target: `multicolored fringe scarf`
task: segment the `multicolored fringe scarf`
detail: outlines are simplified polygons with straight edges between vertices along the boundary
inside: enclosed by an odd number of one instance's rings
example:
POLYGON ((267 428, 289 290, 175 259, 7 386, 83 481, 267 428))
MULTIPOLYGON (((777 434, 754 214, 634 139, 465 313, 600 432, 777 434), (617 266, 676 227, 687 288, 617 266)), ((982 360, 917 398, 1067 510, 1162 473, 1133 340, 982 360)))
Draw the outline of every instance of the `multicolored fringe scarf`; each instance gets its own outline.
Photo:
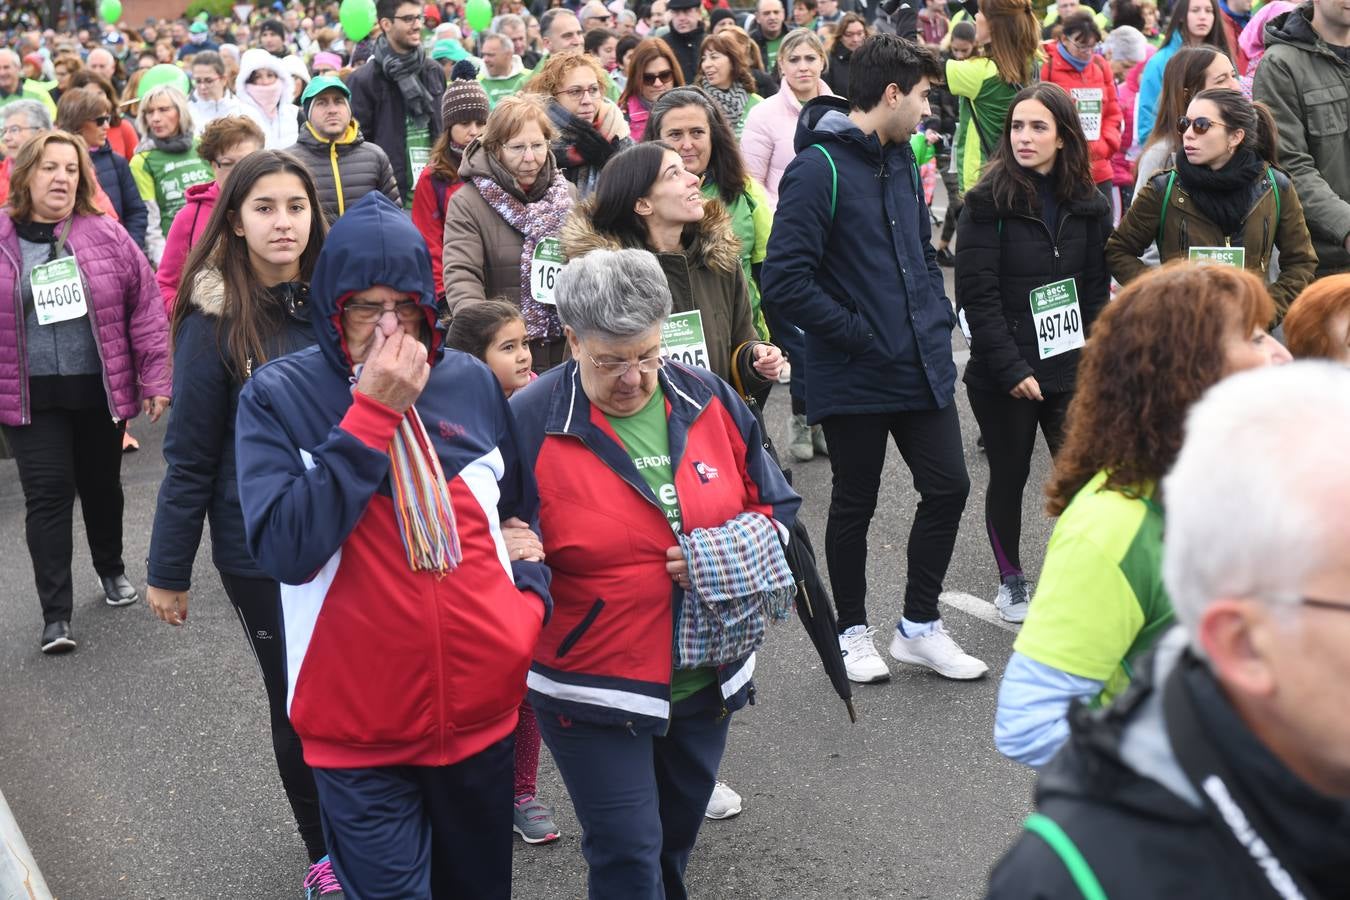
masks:
POLYGON ((476 175, 472 181, 485 201, 514 229, 523 235, 520 269, 520 307, 526 324, 527 338, 555 340, 562 337, 562 327, 555 308, 533 300, 530 279, 534 248, 540 239, 557 235, 573 205, 568 189, 568 183, 560 171, 553 169, 553 179, 548 189, 539 200, 526 204, 508 192, 494 179, 476 175))
POLYGON ((391 461, 390 483, 396 518, 407 561, 412 571, 432 571, 442 575, 454 570, 462 560, 462 550, 447 482, 437 454, 415 406, 406 411, 387 451, 391 461))

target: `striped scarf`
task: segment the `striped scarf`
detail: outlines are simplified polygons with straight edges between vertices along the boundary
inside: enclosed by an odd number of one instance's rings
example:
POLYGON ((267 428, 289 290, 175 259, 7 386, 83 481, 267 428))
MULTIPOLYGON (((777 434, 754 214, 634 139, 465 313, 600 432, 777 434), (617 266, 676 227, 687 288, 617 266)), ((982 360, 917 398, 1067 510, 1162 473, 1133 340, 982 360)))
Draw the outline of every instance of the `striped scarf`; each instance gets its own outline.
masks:
POLYGON ((408 408, 389 446, 391 491, 399 530, 408 564, 412 571, 433 571, 442 575, 454 570, 462 560, 462 551, 447 482, 438 457, 416 407, 408 408))

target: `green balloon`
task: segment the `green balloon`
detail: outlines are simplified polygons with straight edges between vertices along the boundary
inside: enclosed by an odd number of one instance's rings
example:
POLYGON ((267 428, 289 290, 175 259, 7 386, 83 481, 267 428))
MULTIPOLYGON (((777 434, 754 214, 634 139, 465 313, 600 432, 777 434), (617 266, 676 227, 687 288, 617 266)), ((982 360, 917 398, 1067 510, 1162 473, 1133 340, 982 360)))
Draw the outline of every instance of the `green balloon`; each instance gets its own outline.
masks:
POLYGON ((122 15, 122 5, 120 0, 102 0, 100 7, 100 16, 103 21, 109 24, 116 24, 120 19, 122 15))
POLYGON ((339 19, 344 34, 349 41, 358 42, 366 38, 375 26, 377 19, 375 0, 342 0, 339 13, 339 19))
POLYGON ((468 0, 465 9, 465 20, 475 32, 487 31, 491 24, 493 14, 491 0, 468 0))
POLYGON ((187 75, 183 70, 172 64, 165 63, 157 65, 148 70, 142 78, 137 89, 137 100, 142 99, 153 89, 163 86, 177 87, 186 97, 190 92, 190 83, 187 75))

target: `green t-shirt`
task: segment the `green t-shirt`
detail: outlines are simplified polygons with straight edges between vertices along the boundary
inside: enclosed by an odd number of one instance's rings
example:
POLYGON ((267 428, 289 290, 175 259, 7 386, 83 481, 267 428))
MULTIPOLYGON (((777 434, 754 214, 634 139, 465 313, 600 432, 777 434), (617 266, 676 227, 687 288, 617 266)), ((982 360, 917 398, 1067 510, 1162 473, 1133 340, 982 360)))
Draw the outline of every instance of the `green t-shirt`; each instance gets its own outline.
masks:
POLYGON ((1009 105, 1020 88, 1002 81, 992 58, 973 57, 965 60, 948 60, 945 67, 947 88, 959 101, 959 116, 953 151, 957 164, 958 184, 962 193, 970 189, 978 180, 987 158, 985 147, 992 151, 1001 139, 1009 105))
POLYGON ((1149 489, 1145 497, 1131 497, 1115 489, 1104 489, 1106 474, 1101 471, 1077 493, 1055 526, 1029 616, 1015 642, 1014 649, 1036 661, 1074 675, 1104 682, 1104 688, 1094 702, 1104 705, 1121 692, 1130 682, 1132 661, 1150 648, 1174 620, 1172 605, 1163 584, 1161 571, 1163 516, 1149 489))
POLYGON ((210 165, 197 155, 195 140, 192 148, 179 153, 170 153, 154 148, 135 153, 130 163, 131 174, 143 201, 156 204, 161 235, 166 238, 174 217, 185 205, 187 189, 197 184, 209 183, 215 177, 210 165))
POLYGON ((771 73, 775 71, 775 66, 778 54, 779 48, 783 39, 783 34, 777 38, 766 41, 764 47, 767 57, 765 61, 765 71, 771 73))
MULTIPOLYGON (((433 144, 429 126, 416 124, 410 116, 405 122, 406 145, 409 182, 410 186, 416 185, 424 168, 428 165, 433 144)), ((405 198, 405 209, 412 209, 414 191, 409 189, 405 198)))
POLYGON ((485 74, 479 75, 479 80, 487 95, 490 109, 495 107, 499 101, 505 97, 517 93, 521 87, 531 76, 532 72, 528 70, 523 70, 515 74, 500 78, 489 77, 485 74))
MULTIPOLYGON (((678 534, 681 529, 681 514, 675 488, 663 392, 658 384, 652 396, 638 412, 626 417, 606 416, 641 475, 657 498, 673 531, 678 534)), ((716 681, 715 670, 711 668, 686 669, 672 672, 671 703, 684 699, 716 681)))

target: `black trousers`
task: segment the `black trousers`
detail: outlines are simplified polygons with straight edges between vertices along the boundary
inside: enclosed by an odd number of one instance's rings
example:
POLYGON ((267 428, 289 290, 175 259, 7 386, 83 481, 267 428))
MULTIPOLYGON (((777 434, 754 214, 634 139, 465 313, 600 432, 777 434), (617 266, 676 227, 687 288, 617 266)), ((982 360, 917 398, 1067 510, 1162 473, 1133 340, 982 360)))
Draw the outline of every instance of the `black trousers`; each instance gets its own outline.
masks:
POLYGON ((937 155, 936 162, 947 196, 947 204, 939 239, 942 244, 949 244, 955 235, 958 219, 963 207, 963 201, 959 189, 958 173, 951 171, 951 153, 947 151, 937 155))
POLYGON ((1066 411, 1072 397, 1070 393, 1046 394, 1043 401, 1017 399, 1006 393, 978 389, 967 386, 969 401, 984 440, 990 475, 985 504, 986 527, 1000 577, 1021 573, 1020 542, 1023 493, 1028 479, 1038 426, 1053 457, 1062 445, 1066 411))
POLYGON ((298 829, 312 864, 327 854, 320 814, 318 794, 312 769, 304 761, 301 742, 290 721, 287 711, 288 688, 285 639, 279 585, 273 580, 232 575, 220 572, 222 584, 241 622, 262 674, 269 705, 273 749, 283 788, 293 811, 298 829))
POLYGON ((81 410, 52 409, 32 412, 31 425, 3 427, 16 463, 26 506, 26 538, 45 624, 71 620, 73 610, 72 537, 74 500, 79 496, 93 565, 100 578, 124 574, 122 551, 123 508, 124 500, 120 477, 124 423, 114 423, 106 407, 81 410))
POLYGON ((821 423, 831 451, 832 492, 825 539, 827 561, 841 631, 851 626, 867 624, 866 599, 867 533, 876 507, 888 437, 893 439, 913 477, 913 483, 920 496, 909 535, 907 550, 907 578, 902 615, 917 624, 939 619, 938 601, 969 490, 956 403, 939 410, 827 417, 821 423))

